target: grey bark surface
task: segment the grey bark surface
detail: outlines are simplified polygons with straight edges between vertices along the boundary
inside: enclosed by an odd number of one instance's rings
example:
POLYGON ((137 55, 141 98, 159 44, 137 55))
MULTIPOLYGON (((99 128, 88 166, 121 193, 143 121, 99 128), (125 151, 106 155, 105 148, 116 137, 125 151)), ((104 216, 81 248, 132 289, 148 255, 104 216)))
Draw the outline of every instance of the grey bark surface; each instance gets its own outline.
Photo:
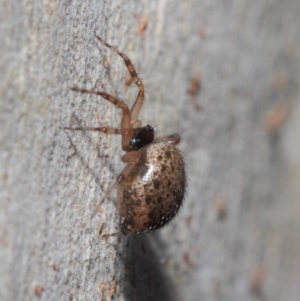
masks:
POLYGON ((15 1, 1 0, 0 5, 0 127, 0 301, 24 300, 181 300, 185 301, 198 300, 300 300, 300 137, 300 90, 300 2, 296 0, 181 1, 177 0, 133 1, 15 1), (130 57, 144 82, 147 93, 140 120, 156 127, 158 136, 179 132, 182 136, 180 148, 185 154, 188 177, 188 190, 184 206, 172 223, 160 231, 146 236, 115 236, 104 239, 103 234, 118 231, 118 214, 114 203, 116 193, 101 206, 101 213, 93 216, 95 208, 122 168, 120 137, 106 136, 98 133, 66 132, 64 126, 119 126, 121 112, 102 99, 73 92, 68 87, 76 86, 103 90, 124 100, 130 106, 136 97, 137 89, 133 84, 127 89, 125 85, 126 69, 122 60, 94 38, 94 31, 130 57), (201 79, 200 91, 188 92, 193 78, 201 79), (148 22, 143 34, 137 31, 144 19, 148 22))

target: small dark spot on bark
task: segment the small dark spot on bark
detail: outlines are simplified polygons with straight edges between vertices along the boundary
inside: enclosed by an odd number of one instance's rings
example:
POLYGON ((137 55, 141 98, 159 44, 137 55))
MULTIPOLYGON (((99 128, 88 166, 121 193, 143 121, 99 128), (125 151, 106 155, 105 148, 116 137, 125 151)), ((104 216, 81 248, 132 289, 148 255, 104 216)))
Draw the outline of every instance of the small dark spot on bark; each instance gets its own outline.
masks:
POLYGON ((157 158, 159 161, 162 160, 162 156, 160 154, 157 158))
POLYGON ((166 165, 164 163, 161 167, 161 171, 165 171, 166 169, 166 165))

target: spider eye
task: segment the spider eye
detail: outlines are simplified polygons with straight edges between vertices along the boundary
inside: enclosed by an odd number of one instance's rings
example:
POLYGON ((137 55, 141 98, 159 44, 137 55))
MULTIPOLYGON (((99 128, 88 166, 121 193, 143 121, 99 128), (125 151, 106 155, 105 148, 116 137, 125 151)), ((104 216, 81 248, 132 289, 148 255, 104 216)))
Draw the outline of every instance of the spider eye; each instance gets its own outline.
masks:
POLYGON ((152 142, 154 138, 154 129, 149 125, 147 125, 147 126, 139 128, 135 128, 130 142, 130 146, 132 150, 138 150, 148 144, 152 143, 152 142))

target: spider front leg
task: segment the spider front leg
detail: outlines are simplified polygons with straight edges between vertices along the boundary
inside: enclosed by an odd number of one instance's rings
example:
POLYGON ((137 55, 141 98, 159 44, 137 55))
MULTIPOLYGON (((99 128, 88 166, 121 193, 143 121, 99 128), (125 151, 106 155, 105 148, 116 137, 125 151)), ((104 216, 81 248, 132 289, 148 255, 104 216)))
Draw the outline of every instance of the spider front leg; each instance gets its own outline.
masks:
POLYGON ((121 136, 124 132, 124 130, 115 128, 107 127, 64 127, 64 129, 75 131, 75 130, 88 131, 98 131, 107 134, 121 134, 121 136))
POLYGON ((118 175, 116 180, 114 184, 110 187, 102 200, 95 210, 94 214, 100 210, 100 207, 105 200, 109 197, 113 190, 122 184, 128 175, 131 171, 136 165, 139 161, 141 157, 141 153, 138 151, 131 151, 122 156, 122 161, 126 163, 127 163, 122 172, 118 175))
POLYGON ((141 123, 138 119, 139 114, 143 104, 145 91, 144 86, 141 80, 138 76, 136 71, 132 63, 128 57, 117 49, 109 44, 95 33, 94 33, 96 38, 103 44, 109 48, 117 54, 122 57, 129 72, 133 80, 139 89, 139 92, 135 102, 132 107, 130 113, 130 123, 133 128, 140 127, 141 123))
POLYGON ((122 147, 125 151, 129 146, 133 131, 132 127, 130 124, 130 113, 128 108, 126 104, 122 101, 121 101, 107 93, 91 90, 81 89, 74 86, 71 90, 82 93, 101 96, 108 101, 117 107, 123 109, 123 114, 121 124, 121 129, 117 129, 108 127, 78 127, 74 128, 70 127, 66 127, 65 129, 72 130, 93 131, 97 131, 102 132, 108 134, 122 134, 122 147))

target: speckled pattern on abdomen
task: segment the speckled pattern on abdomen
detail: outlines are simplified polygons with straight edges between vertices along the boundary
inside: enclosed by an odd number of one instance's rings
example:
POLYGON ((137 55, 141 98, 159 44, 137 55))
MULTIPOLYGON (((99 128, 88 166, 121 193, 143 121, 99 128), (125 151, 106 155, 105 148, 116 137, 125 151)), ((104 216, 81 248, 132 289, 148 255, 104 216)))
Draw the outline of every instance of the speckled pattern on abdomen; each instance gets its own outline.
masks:
POLYGON ((118 194, 121 219, 121 230, 123 234, 150 232, 165 225, 178 211, 184 198, 186 182, 185 169, 183 158, 179 150, 174 146, 164 142, 149 144, 141 149, 141 159, 129 174, 119 189, 118 194))

